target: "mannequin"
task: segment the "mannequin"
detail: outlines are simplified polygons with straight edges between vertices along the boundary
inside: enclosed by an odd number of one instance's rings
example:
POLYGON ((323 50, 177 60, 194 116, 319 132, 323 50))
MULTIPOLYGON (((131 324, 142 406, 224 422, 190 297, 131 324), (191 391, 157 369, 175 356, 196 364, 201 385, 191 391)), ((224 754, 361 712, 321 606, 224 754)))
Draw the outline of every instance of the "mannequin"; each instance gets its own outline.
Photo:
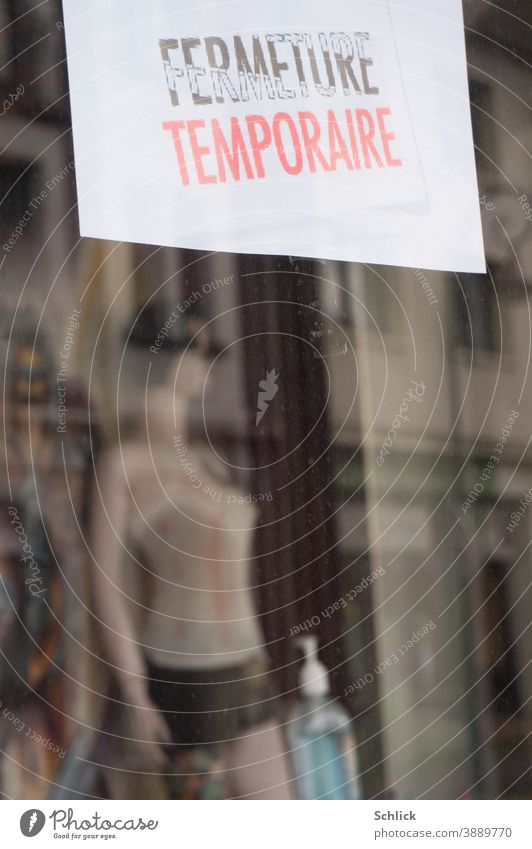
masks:
POLYGON ((137 762, 165 775, 173 749, 216 746, 223 759, 226 783, 232 796, 255 798, 290 798, 290 778, 281 734, 275 719, 261 634, 254 612, 249 561, 257 515, 254 507, 235 497, 243 494, 222 479, 205 450, 187 437, 187 425, 191 404, 201 396, 210 362, 199 350, 188 350, 173 361, 170 378, 162 387, 146 392, 143 430, 109 451, 100 464, 93 510, 96 603, 108 660, 116 676, 124 703, 130 706, 131 736, 137 762), (136 598, 132 575, 137 577, 136 598))

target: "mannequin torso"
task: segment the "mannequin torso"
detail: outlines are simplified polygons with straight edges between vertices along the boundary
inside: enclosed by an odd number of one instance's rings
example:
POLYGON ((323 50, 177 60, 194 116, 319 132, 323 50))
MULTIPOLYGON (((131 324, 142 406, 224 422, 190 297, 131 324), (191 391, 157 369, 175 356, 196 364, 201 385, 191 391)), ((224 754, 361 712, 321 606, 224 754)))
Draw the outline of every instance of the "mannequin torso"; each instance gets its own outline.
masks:
POLYGON ((133 441, 122 449, 123 462, 128 474, 132 503, 130 537, 143 569, 143 610, 139 620, 139 641, 150 661, 164 667, 194 669, 218 668, 237 665, 262 653, 260 633, 254 612, 250 580, 250 556, 257 514, 253 505, 244 503, 239 490, 215 480, 203 465, 199 453, 188 451, 188 459, 195 470, 194 482, 185 474, 173 447, 154 443, 148 456, 143 442, 139 446, 133 441))

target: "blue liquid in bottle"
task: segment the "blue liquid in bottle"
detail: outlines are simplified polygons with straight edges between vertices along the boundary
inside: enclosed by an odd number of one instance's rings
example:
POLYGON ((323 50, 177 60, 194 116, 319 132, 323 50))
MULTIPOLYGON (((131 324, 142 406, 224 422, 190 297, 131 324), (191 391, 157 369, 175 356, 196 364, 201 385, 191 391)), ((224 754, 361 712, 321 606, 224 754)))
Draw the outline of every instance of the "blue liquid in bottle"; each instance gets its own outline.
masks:
POLYGON ((333 800, 349 800, 362 798, 356 758, 356 745, 348 712, 330 696, 326 669, 317 658, 315 637, 305 637, 300 640, 307 654, 302 674, 302 699, 292 711, 288 720, 287 733, 291 754, 297 799, 309 800, 318 799, 333 800))

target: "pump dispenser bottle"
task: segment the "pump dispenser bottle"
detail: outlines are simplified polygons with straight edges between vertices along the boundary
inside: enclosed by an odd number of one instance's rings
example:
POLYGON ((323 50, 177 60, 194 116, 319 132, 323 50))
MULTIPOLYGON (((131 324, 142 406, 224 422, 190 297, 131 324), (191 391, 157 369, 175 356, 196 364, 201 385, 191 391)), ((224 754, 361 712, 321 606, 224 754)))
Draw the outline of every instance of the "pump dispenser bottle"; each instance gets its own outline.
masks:
POLYGON ((362 799, 356 759, 356 745, 349 714, 330 694, 326 667, 319 661, 317 651, 317 637, 305 636, 298 641, 305 654, 301 677, 302 697, 288 717, 287 732, 292 759, 297 799, 307 800, 320 799, 331 800, 362 799))

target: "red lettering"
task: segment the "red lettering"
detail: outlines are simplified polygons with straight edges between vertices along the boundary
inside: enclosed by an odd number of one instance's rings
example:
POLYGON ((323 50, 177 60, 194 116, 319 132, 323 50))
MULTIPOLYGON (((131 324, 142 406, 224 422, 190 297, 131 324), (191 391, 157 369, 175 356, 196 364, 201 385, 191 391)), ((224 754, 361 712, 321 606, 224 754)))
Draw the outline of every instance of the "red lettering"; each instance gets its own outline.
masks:
POLYGON ((331 170, 323 154, 318 145, 321 133, 320 125, 315 115, 310 112, 299 112, 298 115, 300 123, 304 146, 306 151, 311 173, 315 173, 317 169, 314 154, 325 172, 327 172, 331 170), (309 121, 312 126, 313 134, 311 135, 307 125, 309 121))
POLYGON ((351 114, 350 110, 346 110, 346 116, 348 127, 349 136, 350 142, 353 158, 354 166, 357 170, 361 168, 361 164, 356 140, 355 131, 352 114, 351 114))
POLYGON ((372 169, 370 154, 372 154, 379 168, 383 168, 383 163, 373 141, 375 134, 375 128, 372 116, 368 110, 362 109, 357 109, 356 114, 358 129, 361 143, 362 153, 364 158, 365 168, 372 169), (364 125, 364 119, 366 122, 366 128, 364 125))
POLYGON ((341 132, 337 119, 333 110, 328 110, 329 141, 329 145, 331 153, 331 170, 337 170, 337 161, 340 159, 344 160, 349 170, 353 170, 353 165, 349 156, 346 144, 341 132))
POLYGON ((172 121, 170 122, 163 122, 163 130, 168 130, 172 132, 173 140, 183 185, 186 186, 190 184, 190 180, 186 164, 182 143, 180 137, 180 133, 185 127, 185 123, 182 121, 172 121))
POLYGON ((388 108, 377 108, 376 112, 378 124, 382 141, 386 162, 389 167, 398 167, 402 166, 402 159, 393 159, 390 150, 390 142, 396 140, 396 134, 387 131, 384 122, 384 117, 391 114, 391 110, 388 108))
POLYGON ((296 126, 291 116, 286 113, 278 113, 274 116, 273 123, 273 134, 280 162, 286 172, 294 176, 301 173, 303 166, 303 157, 299 138, 296 126), (288 161, 281 132, 281 123, 284 122, 288 128, 291 136, 292 144, 292 148, 295 152, 295 164, 291 165, 288 161))
POLYGON ((209 184, 216 183, 217 179, 215 175, 207 175, 204 170, 202 161, 203 157, 211 154, 210 148, 199 144, 196 134, 196 130, 205 128, 205 120, 192 120, 187 122, 187 127, 191 145, 192 153, 194 160, 199 183, 202 184, 209 184))
POLYGON ((265 178, 265 172, 261 153, 269 147, 272 140, 271 131, 268 123, 265 118, 259 115, 249 115, 246 119, 256 171, 259 178, 265 178), (257 135, 256 124, 262 129, 262 137, 260 140, 257 135))
POLYGON ((217 119, 162 122, 163 130, 171 132, 183 186, 190 185, 192 172, 187 157, 192 155, 199 185, 225 183, 232 177, 236 181, 266 177, 265 157, 274 144, 280 165, 288 175, 299 176, 308 162, 309 173, 337 171, 342 161, 348 171, 386 167, 397 168, 403 165, 402 159, 394 156, 393 145, 397 136, 386 127, 392 109, 381 107, 371 111, 364 108, 344 110, 345 119, 341 120, 334 109, 327 109, 327 133, 323 132, 319 116, 309 111, 299 111, 296 119, 288 112, 277 112, 271 119, 259 114, 248 115, 241 119, 235 116, 229 119, 229 126, 217 119), (212 157, 216 162, 216 173, 207 173, 205 160, 212 157), (188 132, 190 148, 185 149, 183 130, 188 132), (210 130, 212 139, 207 146, 201 140, 206 139, 210 130))
POLYGON ((212 125, 216 158, 218 163, 218 169, 220 182, 226 182, 226 174, 223 156, 227 162, 233 177, 237 181, 241 179, 240 172, 240 156, 244 165, 246 176, 250 179, 254 179, 254 175, 239 122, 237 117, 231 117, 231 148, 230 148, 221 128, 218 119, 212 118, 212 125))

